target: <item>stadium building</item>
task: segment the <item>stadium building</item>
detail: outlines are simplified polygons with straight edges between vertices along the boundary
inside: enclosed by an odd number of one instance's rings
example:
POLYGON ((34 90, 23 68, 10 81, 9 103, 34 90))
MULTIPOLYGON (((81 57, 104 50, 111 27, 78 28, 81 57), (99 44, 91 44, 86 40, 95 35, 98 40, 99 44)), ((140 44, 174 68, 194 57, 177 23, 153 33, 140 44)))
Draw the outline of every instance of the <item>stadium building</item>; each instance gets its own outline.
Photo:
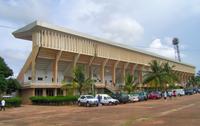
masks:
POLYGON ((66 91, 61 89, 63 80, 70 83, 72 80, 72 71, 75 66, 82 64, 85 68, 85 74, 87 77, 91 77, 91 79, 95 80, 95 87, 98 92, 103 92, 106 90, 115 91, 119 89, 125 82, 125 76, 127 72, 132 74, 137 77, 137 80, 140 85, 142 85, 142 81, 145 74, 149 69, 148 63, 153 60, 157 60, 161 62, 168 62, 172 65, 175 65, 174 72, 179 76, 180 80, 179 84, 183 86, 187 83, 190 77, 194 75, 195 71, 195 67, 191 65, 184 63, 180 62, 148 52, 141 50, 128 47, 117 43, 74 31, 68 29, 45 23, 45 22, 36 21, 32 23, 25 26, 20 29, 16 30, 13 34, 16 38, 32 41, 32 50, 19 74, 17 78, 22 85, 21 95, 24 103, 29 103, 29 96, 49 96, 66 95, 66 91))

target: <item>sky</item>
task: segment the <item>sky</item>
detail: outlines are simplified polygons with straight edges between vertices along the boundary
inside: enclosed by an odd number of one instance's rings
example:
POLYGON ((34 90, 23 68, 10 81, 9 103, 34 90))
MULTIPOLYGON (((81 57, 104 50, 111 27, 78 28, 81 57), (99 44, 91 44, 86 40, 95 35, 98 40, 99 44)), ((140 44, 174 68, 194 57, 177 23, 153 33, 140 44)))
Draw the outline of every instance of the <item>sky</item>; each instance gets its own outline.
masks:
POLYGON ((173 59, 175 58, 174 48, 172 44, 173 37, 177 37, 179 40, 179 44, 182 62, 194 65, 196 67, 196 71, 200 70, 200 61, 199 57, 200 51, 200 0, 55 0, 4 0, 0 0, 0 56, 4 58, 9 67, 14 70, 14 76, 17 76, 29 54, 31 51, 32 42, 18 39, 13 37, 12 32, 36 20, 42 21, 59 26, 68 28, 102 38, 110 40, 136 48, 148 51, 173 59))

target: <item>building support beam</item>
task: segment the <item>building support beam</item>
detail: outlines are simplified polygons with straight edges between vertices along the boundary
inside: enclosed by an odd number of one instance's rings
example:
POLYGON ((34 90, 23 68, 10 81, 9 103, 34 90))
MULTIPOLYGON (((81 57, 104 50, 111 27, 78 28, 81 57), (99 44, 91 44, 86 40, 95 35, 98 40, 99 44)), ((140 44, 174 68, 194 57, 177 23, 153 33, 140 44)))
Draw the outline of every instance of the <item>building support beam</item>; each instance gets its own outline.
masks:
POLYGON ((39 47, 35 46, 33 46, 32 49, 31 64, 31 76, 32 82, 33 84, 36 80, 36 59, 39 51, 39 47))
POLYGON ((54 91, 54 96, 57 96, 57 88, 55 88, 54 91))
POLYGON ((119 62, 120 61, 116 61, 113 66, 112 69, 112 83, 115 87, 116 85, 116 67, 118 66, 119 62))
POLYGON ((137 69, 137 64, 131 64, 131 69, 130 73, 133 77, 135 73, 135 71, 136 67, 137 69))
POLYGON ((108 60, 109 59, 104 59, 103 64, 102 62, 101 69, 100 78, 102 83, 104 84, 105 82, 105 65, 107 64, 108 60))
POLYGON ((92 77, 92 73, 91 68, 93 60, 94 62, 95 56, 94 56, 90 58, 88 63, 87 70, 88 77, 91 79, 92 77))
POLYGON ((123 85, 125 85, 126 74, 126 70, 129 64, 130 63, 124 63, 123 66, 123 85))
POLYGON ((43 88, 42 90, 43 96, 46 96, 46 88, 43 88))
POLYGON ((62 54, 62 51, 59 51, 56 56, 55 60, 53 64, 53 72, 52 70, 53 76, 53 82, 56 83, 58 82, 58 65, 60 58, 62 54))
POLYGON ((75 54, 73 64, 73 70, 75 68, 80 56, 80 54, 75 54))
POLYGON ((141 84, 143 83, 143 78, 142 74, 143 66, 142 65, 138 65, 138 83, 141 84))

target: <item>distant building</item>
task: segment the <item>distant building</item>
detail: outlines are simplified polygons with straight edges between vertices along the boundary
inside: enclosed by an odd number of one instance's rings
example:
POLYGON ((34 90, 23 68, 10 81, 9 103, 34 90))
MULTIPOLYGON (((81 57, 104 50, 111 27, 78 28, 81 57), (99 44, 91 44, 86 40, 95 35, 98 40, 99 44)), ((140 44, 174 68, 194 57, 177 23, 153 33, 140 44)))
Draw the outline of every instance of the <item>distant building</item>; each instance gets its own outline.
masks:
POLYGON ((138 83, 142 84, 143 77, 146 72, 149 71, 148 63, 153 60, 157 60, 163 62, 168 62, 172 65, 176 66, 174 70, 181 79, 179 83, 183 85, 187 82, 190 77, 194 75, 195 71, 195 67, 191 65, 185 63, 181 63, 152 53, 141 50, 135 49, 119 44, 106 40, 91 36, 64 28, 38 21, 36 21, 12 33, 17 38, 33 41, 32 42, 32 51, 26 61, 17 78, 22 84, 22 89, 21 94, 24 103, 29 102, 29 96, 48 96, 65 95, 66 91, 61 90, 62 82, 64 80, 68 82, 72 82, 72 70, 75 66, 80 64, 84 65, 86 70, 85 75, 95 80, 95 86, 98 92, 104 92, 104 90, 117 90, 120 86, 124 85, 124 81, 125 75, 128 72, 135 75, 138 79, 138 83))

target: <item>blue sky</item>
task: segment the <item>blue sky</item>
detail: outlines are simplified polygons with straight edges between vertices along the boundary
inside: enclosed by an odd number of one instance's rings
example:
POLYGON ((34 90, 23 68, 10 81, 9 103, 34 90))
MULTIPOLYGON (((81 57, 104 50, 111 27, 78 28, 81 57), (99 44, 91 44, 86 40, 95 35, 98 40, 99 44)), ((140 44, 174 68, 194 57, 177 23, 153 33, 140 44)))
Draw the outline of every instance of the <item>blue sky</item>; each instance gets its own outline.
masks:
POLYGON ((56 0, 17 0, 19 1, 11 0, 0 0, 0 54, 14 71, 15 76, 18 74, 31 50, 31 42, 14 38, 11 33, 17 29, 36 20, 44 21, 53 24, 69 28, 103 38, 112 40, 117 42, 148 51, 151 51, 160 55, 174 59, 174 51, 171 42, 174 37, 178 37, 180 41, 180 48, 182 61, 196 66, 196 70, 200 70, 199 58, 200 46, 200 1, 196 0, 185 1, 181 0, 150 0, 100 0, 56 0))

